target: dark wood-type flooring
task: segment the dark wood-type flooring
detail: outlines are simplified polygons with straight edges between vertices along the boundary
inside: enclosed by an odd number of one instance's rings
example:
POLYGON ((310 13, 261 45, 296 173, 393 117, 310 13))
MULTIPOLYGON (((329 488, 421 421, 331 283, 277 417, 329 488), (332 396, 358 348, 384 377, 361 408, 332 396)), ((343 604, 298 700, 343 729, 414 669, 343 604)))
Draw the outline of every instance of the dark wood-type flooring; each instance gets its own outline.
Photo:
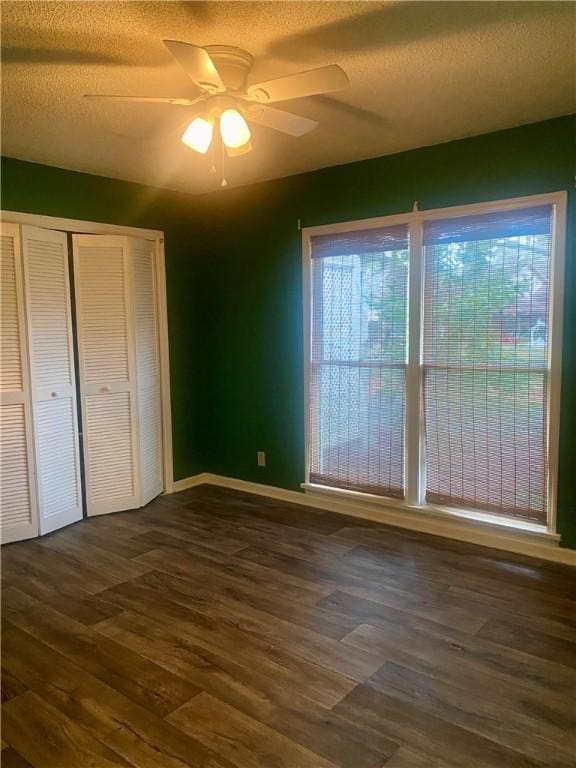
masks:
POLYGON ((576 621, 573 569, 214 487, 204 486, 155 500, 145 509, 88 519, 49 536, 3 547, 2 764, 5 768, 108 768, 112 766, 238 768, 485 768, 527 768, 575 765, 576 621))

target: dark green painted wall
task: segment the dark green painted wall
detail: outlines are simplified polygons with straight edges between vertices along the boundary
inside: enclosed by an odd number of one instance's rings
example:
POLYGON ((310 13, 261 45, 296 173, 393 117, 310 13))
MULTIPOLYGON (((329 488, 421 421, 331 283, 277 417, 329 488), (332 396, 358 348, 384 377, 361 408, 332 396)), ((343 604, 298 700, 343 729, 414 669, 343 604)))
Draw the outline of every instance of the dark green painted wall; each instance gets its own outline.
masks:
POLYGON ((2 158, 1 188, 3 209, 100 222, 128 225, 163 230, 165 235, 172 406, 173 420, 174 472, 177 479, 202 471, 198 440, 200 433, 198 413, 200 408, 197 356, 195 345, 202 318, 196 314, 198 303, 195 297, 198 287, 194 256, 198 239, 192 240, 192 233, 201 229, 194 221, 195 199, 190 196, 144 186, 6 158, 2 158))
POLYGON ((574 240, 575 117, 570 117, 265 183, 205 196, 202 201, 212 222, 213 236, 202 266, 207 291, 203 294, 205 327, 203 359, 208 362, 202 381, 203 417, 203 459, 206 471, 297 490, 303 479, 304 455, 303 432, 304 416, 301 263, 301 241, 296 220, 307 226, 411 211, 414 201, 426 209, 562 190, 570 192, 566 286, 559 505, 559 526, 564 544, 576 547, 576 270, 574 240), (256 467, 256 450, 267 452, 267 468, 256 467))
POLYGON ((2 182, 3 208, 165 229, 166 234, 170 343, 174 431, 175 477, 180 478, 202 470, 297 490, 303 479, 304 447, 301 243, 296 220, 307 226, 411 211, 414 200, 424 209, 563 190, 570 191, 566 286, 559 505, 559 526, 564 545, 576 547, 576 269, 574 190, 576 117, 570 117, 270 182, 193 198, 187 196, 11 160, 4 161, 2 182), (267 468, 256 467, 256 450, 267 452, 267 468))

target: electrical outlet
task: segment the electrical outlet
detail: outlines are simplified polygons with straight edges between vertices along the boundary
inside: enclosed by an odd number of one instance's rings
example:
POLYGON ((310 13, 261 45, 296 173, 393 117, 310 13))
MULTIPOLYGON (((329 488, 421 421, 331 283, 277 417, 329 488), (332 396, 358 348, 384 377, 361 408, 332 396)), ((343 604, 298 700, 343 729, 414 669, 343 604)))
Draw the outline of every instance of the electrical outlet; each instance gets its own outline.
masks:
POLYGON ((266 457, 265 452, 261 451, 257 451, 257 462, 258 466, 263 467, 267 466, 266 465, 266 457))

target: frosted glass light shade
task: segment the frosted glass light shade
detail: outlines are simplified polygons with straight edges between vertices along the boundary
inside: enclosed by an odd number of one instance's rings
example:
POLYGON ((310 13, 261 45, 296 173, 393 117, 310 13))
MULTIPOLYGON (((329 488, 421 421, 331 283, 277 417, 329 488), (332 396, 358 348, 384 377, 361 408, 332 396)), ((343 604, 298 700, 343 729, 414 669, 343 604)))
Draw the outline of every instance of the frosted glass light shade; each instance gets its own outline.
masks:
POLYGON ((206 154, 212 141, 213 135, 213 122, 201 117, 196 117, 188 126, 180 139, 185 145, 202 154, 206 154))
POLYGON ((241 147, 249 142, 251 134, 247 123, 243 116, 235 109, 226 109, 220 117, 220 132, 225 146, 232 149, 241 147))

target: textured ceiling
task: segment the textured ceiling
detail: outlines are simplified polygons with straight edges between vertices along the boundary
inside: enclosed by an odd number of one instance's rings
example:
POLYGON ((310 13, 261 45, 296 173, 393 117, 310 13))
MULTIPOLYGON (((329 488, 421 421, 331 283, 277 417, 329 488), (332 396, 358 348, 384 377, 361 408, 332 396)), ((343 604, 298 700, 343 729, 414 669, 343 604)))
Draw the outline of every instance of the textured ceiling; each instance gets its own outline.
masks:
POLYGON ((258 81, 330 63, 339 63, 350 77, 350 88, 337 94, 296 100, 278 105, 319 121, 321 126, 302 138, 293 138, 256 126, 253 131, 253 153, 228 161, 226 175, 233 186, 406 150, 576 112, 575 20, 576 4, 569 2, 2 2, 2 152, 9 156, 107 176, 193 192, 204 192, 218 185, 209 172, 210 161, 181 145, 179 135, 191 109, 167 105, 88 102, 81 97, 86 93, 170 96, 195 96, 195 87, 160 42, 166 37, 200 45, 225 44, 246 48, 257 58, 250 79, 258 81))

